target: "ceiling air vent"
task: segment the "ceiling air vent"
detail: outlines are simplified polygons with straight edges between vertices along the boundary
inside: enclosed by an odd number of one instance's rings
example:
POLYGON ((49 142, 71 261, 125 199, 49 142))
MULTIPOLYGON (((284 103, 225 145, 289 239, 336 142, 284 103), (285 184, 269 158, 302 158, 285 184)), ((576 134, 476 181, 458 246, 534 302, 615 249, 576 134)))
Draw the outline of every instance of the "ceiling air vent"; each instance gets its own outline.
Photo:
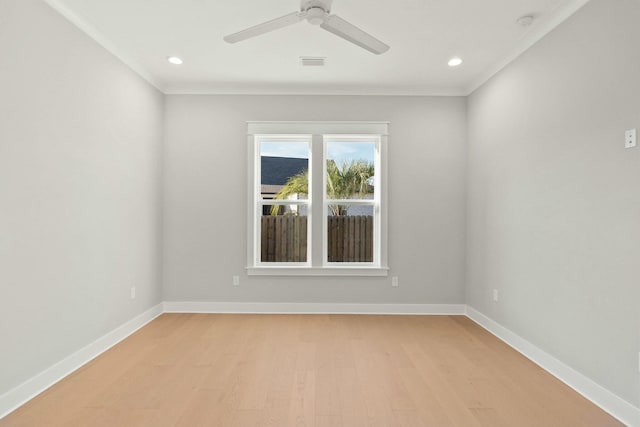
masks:
POLYGON ((300 57, 301 65, 307 67, 305 66, 318 67, 323 67, 325 64, 325 57, 300 57))

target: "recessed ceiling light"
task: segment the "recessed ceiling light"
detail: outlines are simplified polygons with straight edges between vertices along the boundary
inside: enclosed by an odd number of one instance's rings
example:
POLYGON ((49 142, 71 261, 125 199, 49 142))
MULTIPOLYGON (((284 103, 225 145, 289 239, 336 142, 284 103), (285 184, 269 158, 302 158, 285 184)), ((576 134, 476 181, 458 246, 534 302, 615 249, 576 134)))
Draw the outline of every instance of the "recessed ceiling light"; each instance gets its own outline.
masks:
POLYGON ((463 61, 462 60, 461 58, 457 57, 453 57, 448 61, 448 65, 451 67, 455 67, 461 65, 463 61))
POLYGON ((183 60, 181 58, 174 56, 170 56, 166 58, 168 62, 175 65, 179 65, 183 64, 183 60))

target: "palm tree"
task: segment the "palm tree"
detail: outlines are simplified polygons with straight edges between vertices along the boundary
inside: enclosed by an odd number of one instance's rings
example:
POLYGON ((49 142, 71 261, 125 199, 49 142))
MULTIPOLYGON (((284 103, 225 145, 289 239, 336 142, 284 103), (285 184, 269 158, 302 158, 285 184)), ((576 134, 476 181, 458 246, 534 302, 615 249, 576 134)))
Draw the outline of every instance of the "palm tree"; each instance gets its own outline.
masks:
MULTIPOLYGON (((330 160, 327 163, 327 197, 334 200, 364 198, 370 191, 370 181, 374 174, 374 165, 363 160, 345 162, 339 167, 334 161, 330 160)), ((333 215, 346 215, 348 206, 340 205, 329 205, 333 215)))
MULTIPOLYGON (((305 170, 295 175, 291 176, 281 190, 275 194, 274 199, 281 199, 279 200, 287 199, 291 196, 299 194, 308 195, 308 170, 305 170)), ((279 215, 282 205, 272 205, 270 211, 271 215, 279 215)))
MULTIPOLYGON (((364 160, 352 160, 349 162, 344 162, 340 167, 332 160, 327 160, 327 178, 326 189, 328 198, 334 200, 363 198, 370 193, 371 186, 370 182, 375 170, 374 165, 364 160)), ((289 178, 287 182, 273 198, 282 200, 297 194, 308 194, 308 169, 289 178)), ((330 205, 329 207, 333 215, 338 216, 347 214, 348 206, 344 205, 330 205)), ((276 215, 280 212, 280 205, 273 205, 271 209, 271 214, 276 215)))

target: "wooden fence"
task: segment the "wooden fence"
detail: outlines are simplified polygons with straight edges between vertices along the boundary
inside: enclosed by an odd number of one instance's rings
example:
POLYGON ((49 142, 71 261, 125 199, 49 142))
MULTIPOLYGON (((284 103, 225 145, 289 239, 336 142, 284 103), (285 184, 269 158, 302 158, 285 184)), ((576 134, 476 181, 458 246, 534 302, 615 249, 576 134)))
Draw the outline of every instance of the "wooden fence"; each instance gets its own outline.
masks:
MULTIPOLYGON (((262 217, 261 230, 261 262, 307 262, 307 216, 299 216, 280 215, 275 216, 266 215, 262 217)), ((328 216, 328 262, 373 262, 373 216, 328 216)))
POLYGON ((328 216, 328 262, 373 262, 373 216, 362 216, 328 216))
POLYGON ((261 233, 261 262, 307 262, 307 216, 277 215, 266 215, 262 216, 261 233))

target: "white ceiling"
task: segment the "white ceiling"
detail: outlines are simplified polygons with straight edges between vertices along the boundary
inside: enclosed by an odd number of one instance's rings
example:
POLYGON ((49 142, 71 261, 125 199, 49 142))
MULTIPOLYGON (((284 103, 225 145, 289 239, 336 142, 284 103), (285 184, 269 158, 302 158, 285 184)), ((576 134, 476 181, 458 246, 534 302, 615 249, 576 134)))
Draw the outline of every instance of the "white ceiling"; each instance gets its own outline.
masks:
POLYGON ((298 0, 47 0, 49 4, 165 93, 342 94, 466 95, 585 4, 589 0, 333 0, 332 12, 353 23, 391 46, 389 51, 381 55, 375 55, 305 22, 235 44, 222 41, 223 36, 297 10, 301 7, 298 0), (301 67, 299 56, 321 56, 327 58, 325 68, 301 67), (534 24, 525 28, 515 24, 518 17, 530 14, 536 17, 534 24), (449 68, 446 61, 453 56, 460 56, 465 61, 459 68, 449 68), (165 59, 171 55, 181 56, 185 63, 180 66, 170 65, 165 59))

